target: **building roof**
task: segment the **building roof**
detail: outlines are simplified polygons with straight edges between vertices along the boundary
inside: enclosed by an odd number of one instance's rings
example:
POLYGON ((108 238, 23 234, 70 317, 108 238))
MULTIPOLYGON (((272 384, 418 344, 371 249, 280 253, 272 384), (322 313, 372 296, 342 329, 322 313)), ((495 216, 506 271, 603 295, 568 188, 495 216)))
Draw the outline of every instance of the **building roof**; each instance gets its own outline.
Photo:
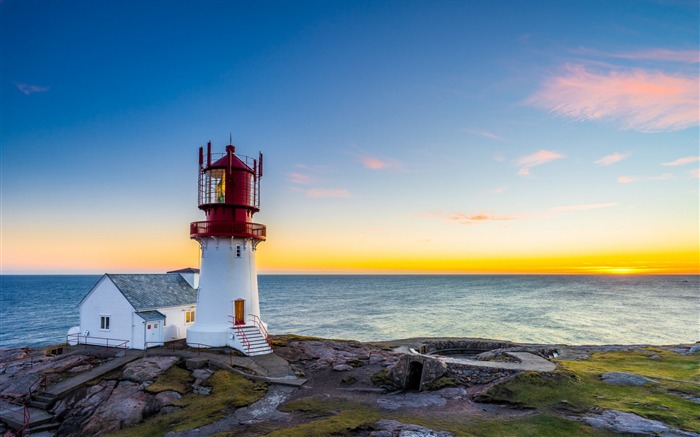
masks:
POLYGON ((159 320, 163 320, 167 317, 158 311, 143 311, 141 312, 137 312, 136 314, 140 317, 146 321, 159 320))
POLYGON ((133 307, 138 311, 159 308, 195 304, 197 300, 197 290, 191 287, 187 281, 179 274, 174 273, 166 274, 106 274, 133 307))
POLYGON ((166 273, 200 273, 200 270, 195 268, 188 267, 188 268, 179 269, 177 270, 169 271, 166 273))

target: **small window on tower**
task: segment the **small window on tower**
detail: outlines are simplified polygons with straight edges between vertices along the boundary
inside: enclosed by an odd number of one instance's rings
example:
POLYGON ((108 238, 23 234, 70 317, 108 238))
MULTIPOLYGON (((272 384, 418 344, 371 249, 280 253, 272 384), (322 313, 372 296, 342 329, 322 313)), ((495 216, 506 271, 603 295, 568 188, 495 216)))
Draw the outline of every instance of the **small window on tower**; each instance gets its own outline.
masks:
POLYGON ((238 245, 236 247, 236 257, 241 257, 241 247, 242 246, 238 245))

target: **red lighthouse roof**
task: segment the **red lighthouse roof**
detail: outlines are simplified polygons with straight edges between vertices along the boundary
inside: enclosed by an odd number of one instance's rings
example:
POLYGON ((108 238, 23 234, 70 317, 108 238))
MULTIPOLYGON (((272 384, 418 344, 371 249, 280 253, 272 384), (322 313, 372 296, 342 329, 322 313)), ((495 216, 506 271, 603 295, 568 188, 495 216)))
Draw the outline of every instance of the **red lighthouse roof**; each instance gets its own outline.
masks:
POLYGON ((232 145, 228 145, 226 148, 226 154, 216 161, 209 166, 211 168, 232 168, 241 169, 253 172, 254 170, 235 155, 235 147, 232 145))

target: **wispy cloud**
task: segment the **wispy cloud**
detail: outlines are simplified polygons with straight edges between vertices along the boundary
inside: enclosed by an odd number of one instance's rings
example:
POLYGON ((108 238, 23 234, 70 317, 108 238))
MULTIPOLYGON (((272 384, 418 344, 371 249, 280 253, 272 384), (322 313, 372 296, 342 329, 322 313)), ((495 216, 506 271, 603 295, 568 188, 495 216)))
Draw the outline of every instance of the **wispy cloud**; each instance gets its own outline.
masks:
POLYGON ((353 196, 350 191, 344 188, 326 189, 316 188, 306 191, 306 197, 311 198, 348 198, 353 196))
POLYGON ((617 178, 617 182, 624 184, 634 183, 639 182, 646 180, 650 180, 661 181, 676 179, 678 177, 670 173, 667 173, 656 176, 651 176, 643 178, 639 177, 623 176, 617 178))
POLYGON ((694 169, 690 171, 690 176, 691 178, 700 179, 700 169, 694 169))
POLYGON ((541 150, 532 154, 519 158, 517 164, 520 168, 517 175, 526 176, 530 174, 529 169, 533 167, 541 165, 550 162, 554 160, 563 158, 565 156, 560 153, 546 150, 541 150))
POLYGON ((638 178, 626 176, 622 176, 617 178, 617 182, 625 184, 633 183, 638 181, 638 178))
POLYGON ((579 211, 597 209, 608 208, 613 207, 619 205, 616 203, 600 203, 596 204, 585 204, 562 206, 552 208, 552 210, 557 211, 579 211))
POLYGON ((491 215, 483 214, 470 215, 462 213, 458 213, 449 217, 449 221, 457 222, 461 224, 473 224, 481 222, 494 221, 506 221, 515 220, 515 217, 507 216, 495 216, 491 215))
POLYGON ((690 156, 686 157, 680 158, 670 162, 663 163, 660 165, 667 166, 678 166, 686 164, 695 162, 700 161, 700 156, 690 156))
POLYGON ((373 170, 378 170, 401 169, 403 165, 398 161, 389 159, 385 159, 367 155, 361 155, 363 156, 358 156, 358 158, 364 167, 373 170))
POLYGON ((630 52, 609 53, 587 48, 583 48, 577 51, 580 53, 606 58, 613 58, 630 60, 645 61, 674 62, 692 64, 700 62, 700 52, 693 50, 684 50, 652 49, 630 52))
POLYGON ((39 93, 46 92, 50 90, 50 86, 43 86, 33 85, 21 83, 17 83, 15 84, 19 91, 20 91, 26 95, 29 95, 35 93, 39 93))
POLYGON ((471 129, 465 129, 464 131, 468 133, 483 137, 489 139, 499 141, 504 141, 504 138, 494 133, 487 131, 483 130, 471 129))
POLYGON ((643 132, 674 131, 698 125, 700 109, 699 87, 697 75, 673 75, 640 69, 609 69, 603 72, 593 72, 580 65, 567 65, 563 73, 549 78, 545 81, 540 90, 525 101, 529 104, 545 109, 557 115, 584 121, 591 120, 612 121, 624 128, 643 132))
POLYGON ((664 173, 666 174, 661 174, 663 175, 649 177, 650 180, 669 180, 678 178, 674 175, 669 173, 664 173))
POLYGON ((594 162, 601 166, 607 166, 618 162, 625 159, 631 155, 631 153, 613 153, 602 158, 594 162))
POLYGON ((297 172, 294 172, 285 174, 287 181, 293 183, 297 184, 306 185, 313 183, 315 181, 315 177, 311 175, 297 172))

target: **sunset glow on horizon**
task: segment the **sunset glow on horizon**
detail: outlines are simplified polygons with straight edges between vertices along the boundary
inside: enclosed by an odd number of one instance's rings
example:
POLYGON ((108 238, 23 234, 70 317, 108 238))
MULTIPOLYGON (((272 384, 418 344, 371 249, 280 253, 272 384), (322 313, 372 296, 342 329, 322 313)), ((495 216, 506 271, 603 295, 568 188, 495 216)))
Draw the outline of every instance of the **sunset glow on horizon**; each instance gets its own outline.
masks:
POLYGON ((700 274, 700 46, 700 8, 696 1, 660 2, 407 2, 168 2, 48 2, 7 0, 0 3, 2 14, 1 209, 0 274, 89 274, 162 271, 199 266, 199 245, 189 238, 189 222, 205 219, 197 204, 197 149, 212 140, 214 152, 223 152, 231 137, 238 154, 266 157, 261 187, 261 209, 253 221, 267 225, 267 240, 257 247, 257 266, 260 274, 700 274))

